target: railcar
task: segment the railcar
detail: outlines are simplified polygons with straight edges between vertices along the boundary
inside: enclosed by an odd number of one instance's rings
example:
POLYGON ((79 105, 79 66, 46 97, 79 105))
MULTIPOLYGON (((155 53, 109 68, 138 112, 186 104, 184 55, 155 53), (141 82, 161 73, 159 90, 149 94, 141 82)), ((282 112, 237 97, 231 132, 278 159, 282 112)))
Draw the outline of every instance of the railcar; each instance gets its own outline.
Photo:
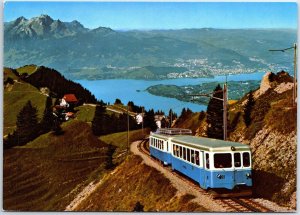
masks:
POLYGON ((247 145, 235 142, 185 135, 168 135, 160 133, 151 133, 150 138, 150 154, 165 163, 171 166, 173 170, 175 170, 198 182, 201 188, 206 189, 225 188, 231 190, 238 187, 245 187, 250 188, 252 184, 251 168, 252 164, 250 147, 247 145), (159 145, 160 142, 163 146, 159 145))
POLYGON ((150 154, 162 162, 166 165, 170 165, 172 160, 172 158, 171 139, 173 138, 177 135, 192 135, 192 131, 189 129, 171 128, 167 128, 169 129, 159 129, 155 132, 151 132, 150 134, 149 141, 150 154))

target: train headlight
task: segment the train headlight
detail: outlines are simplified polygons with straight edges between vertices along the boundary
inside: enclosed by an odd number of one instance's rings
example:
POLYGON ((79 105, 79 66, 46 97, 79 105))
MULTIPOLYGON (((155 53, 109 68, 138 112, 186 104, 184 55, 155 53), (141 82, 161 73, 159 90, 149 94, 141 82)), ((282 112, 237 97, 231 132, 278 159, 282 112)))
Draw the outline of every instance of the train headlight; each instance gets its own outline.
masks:
POLYGON ((250 178, 251 178, 251 174, 249 173, 246 174, 247 179, 250 178))

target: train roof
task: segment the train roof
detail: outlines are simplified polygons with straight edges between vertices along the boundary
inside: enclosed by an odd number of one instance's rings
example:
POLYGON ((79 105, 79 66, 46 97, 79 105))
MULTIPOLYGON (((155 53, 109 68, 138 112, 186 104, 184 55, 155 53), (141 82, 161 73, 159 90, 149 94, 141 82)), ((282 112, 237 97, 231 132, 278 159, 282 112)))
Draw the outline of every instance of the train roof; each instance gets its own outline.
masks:
POLYGON ((178 128, 160 128, 154 133, 158 134, 173 135, 192 135, 192 131, 190 129, 178 128))
POLYGON ((181 136, 177 136, 172 139, 172 142, 182 144, 196 148, 209 151, 249 151, 250 147, 247 145, 241 143, 229 141, 225 141, 216 139, 200 137, 183 135, 181 136))

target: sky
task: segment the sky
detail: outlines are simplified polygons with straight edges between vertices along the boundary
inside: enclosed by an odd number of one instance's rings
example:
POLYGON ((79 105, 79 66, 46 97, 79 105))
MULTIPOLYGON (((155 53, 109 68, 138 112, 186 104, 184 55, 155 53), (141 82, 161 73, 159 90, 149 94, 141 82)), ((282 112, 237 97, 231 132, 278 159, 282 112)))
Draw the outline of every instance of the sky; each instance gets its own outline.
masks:
POLYGON ((23 2, 7 1, 4 5, 4 22, 15 20, 18 17, 23 16, 28 19, 45 13, 55 19, 59 19, 62 21, 70 21, 77 20, 86 27, 91 29, 99 27, 108 27, 118 30, 141 29, 171 29, 194 28, 222 28, 226 29, 245 28, 297 28, 297 15, 298 17, 297 4, 294 2, 264 2, 199 2, 23 2))

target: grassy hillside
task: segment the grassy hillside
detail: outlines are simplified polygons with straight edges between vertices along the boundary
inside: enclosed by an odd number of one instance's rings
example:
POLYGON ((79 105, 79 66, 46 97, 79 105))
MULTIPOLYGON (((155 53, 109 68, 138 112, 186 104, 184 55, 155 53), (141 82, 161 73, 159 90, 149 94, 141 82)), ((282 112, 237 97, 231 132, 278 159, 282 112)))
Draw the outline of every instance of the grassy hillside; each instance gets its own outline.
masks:
POLYGON ((27 83, 19 80, 17 76, 13 73, 11 69, 5 68, 4 71, 4 76, 13 78, 15 80, 13 84, 7 84, 4 88, 4 101, 3 105, 4 117, 4 136, 12 132, 15 128, 17 115, 29 99, 33 105, 33 106, 37 107, 38 111, 38 117, 41 118, 43 114, 44 108, 45 106, 46 96, 42 94, 39 90, 27 83))
POLYGON ((17 72, 20 74, 28 73, 26 74, 30 75, 36 71, 38 67, 39 66, 33 65, 27 65, 22 67, 21 67, 17 69, 17 72))
POLYGON ((94 117, 96 107, 95 106, 83 105, 85 106, 80 106, 75 108, 75 111, 77 111, 76 116, 77 119, 85 122, 92 122, 92 121, 94 117))
MULTIPOLYGON (((123 162, 126 157, 127 153, 127 130, 126 132, 122 132, 101 136, 99 139, 107 144, 113 145, 115 147, 115 151, 113 155, 113 163, 116 165, 121 164, 119 163, 123 162)), ((132 142, 142 139, 150 133, 150 129, 146 128, 145 128, 143 132, 142 129, 130 131, 129 134, 129 141, 132 142)))
POLYGON ((73 199, 77 193, 81 191, 82 187, 92 180, 101 178, 101 175, 106 171, 105 168, 107 157, 107 145, 99 140, 91 132, 90 126, 86 123, 77 120, 73 120, 63 125, 64 134, 59 136, 48 133, 43 135, 26 145, 22 147, 6 150, 4 154, 3 185, 4 196, 3 209, 8 210, 37 211, 39 210, 44 211, 63 210, 73 199))
POLYGON ((201 113, 199 112, 195 112, 197 113, 192 113, 188 116, 183 118, 178 118, 178 119, 173 127, 183 128, 187 128, 192 130, 192 131, 194 135, 202 124, 205 116, 205 115, 201 117, 201 113))
POLYGON ((18 80, 18 76, 14 73, 13 69, 4 67, 4 72, 3 70, 4 74, 4 81, 9 77, 13 79, 14 80, 18 80))
POLYGON ((175 197, 176 193, 176 189, 171 185, 170 181, 163 176, 160 172, 142 163, 142 159, 140 157, 132 155, 120 166, 114 174, 109 176, 89 197, 78 206, 77 211, 133 211, 135 204, 139 201, 144 207, 144 211, 152 212, 163 211, 171 211, 175 212, 180 211, 196 211, 201 212, 206 211, 206 209, 191 201, 195 197, 188 195, 179 197, 175 197))

